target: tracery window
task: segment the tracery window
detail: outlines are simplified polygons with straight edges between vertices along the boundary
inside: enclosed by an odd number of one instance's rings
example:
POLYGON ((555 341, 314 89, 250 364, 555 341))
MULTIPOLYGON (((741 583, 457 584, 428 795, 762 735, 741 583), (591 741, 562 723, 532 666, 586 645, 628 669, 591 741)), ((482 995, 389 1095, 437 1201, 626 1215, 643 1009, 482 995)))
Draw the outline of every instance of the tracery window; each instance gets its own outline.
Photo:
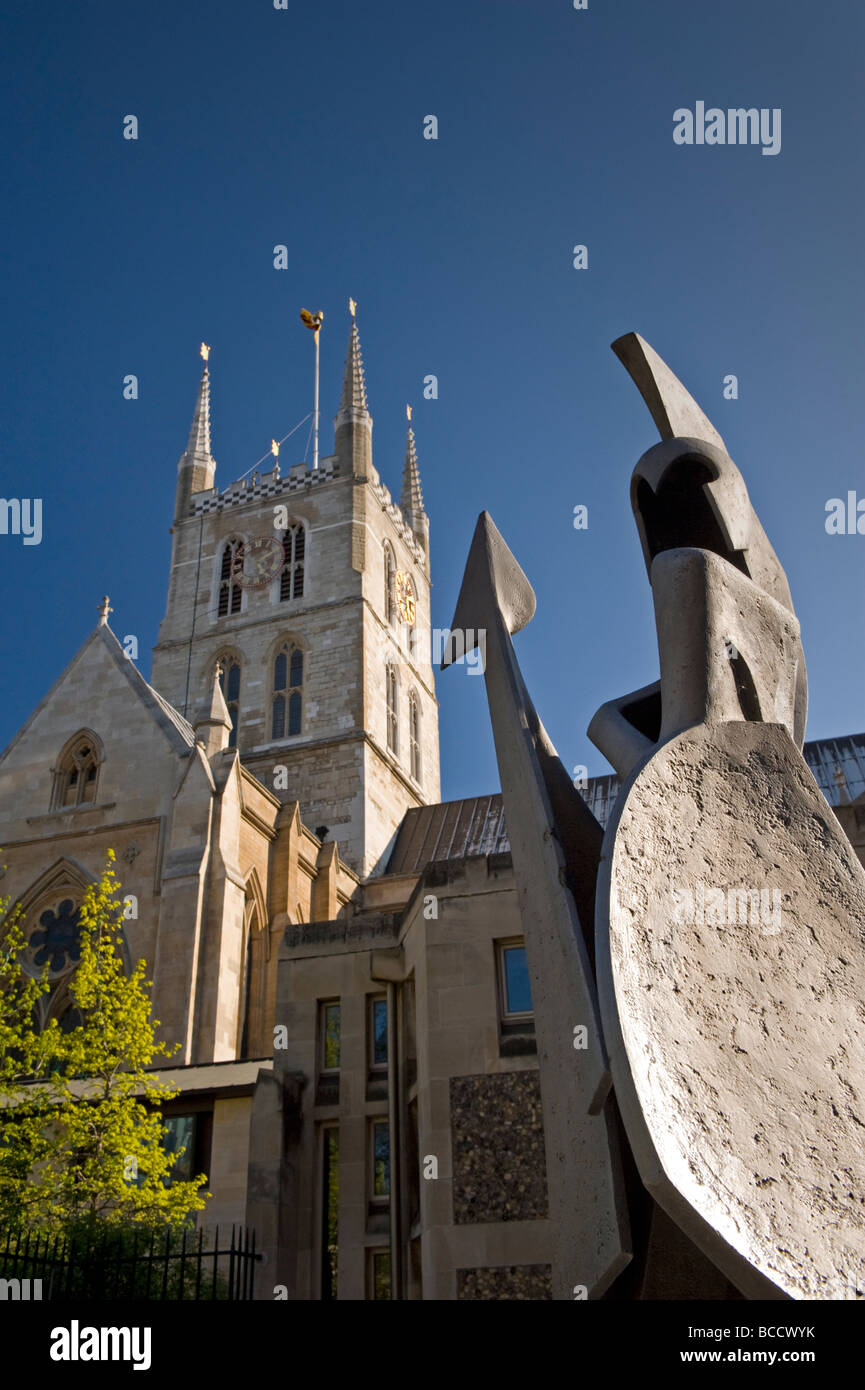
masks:
POLYGON ((387 739, 388 747, 394 754, 398 754, 398 679, 396 669, 393 665, 388 665, 386 673, 387 723, 387 739))
POLYGON ((220 575, 218 607, 218 616, 234 615, 241 611, 242 587, 237 581, 236 574, 242 571, 244 562, 244 542, 238 538, 231 538, 225 545, 222 555, 220 575))
POLYGON ((286 641, 277 653, 273 668, 272 725, 271 738, 276 739, 301 733, 302 715, 302 698, 304 653, 293 641, 286 641))
POLYGON ((283 542, 284 566, 280 578, 280 600, 285 601, 302 597, 304 593, 305 555, 305 528, 300 522, 287 527, 283 542))
POLYGON ((62 755, 56 772, 53 795, 53 807, 57 809, 68 806, 75 806, 95 801, 100 761, 96 743, 91 735, 84 733, 70 743, 62 755))
POLYGON ((420 713, 418 697, 413 689, 409 695, 409 735, 410 757, 410 769, 412 777, 420 784, 422 778, 421 746, 420 739, 420 713))

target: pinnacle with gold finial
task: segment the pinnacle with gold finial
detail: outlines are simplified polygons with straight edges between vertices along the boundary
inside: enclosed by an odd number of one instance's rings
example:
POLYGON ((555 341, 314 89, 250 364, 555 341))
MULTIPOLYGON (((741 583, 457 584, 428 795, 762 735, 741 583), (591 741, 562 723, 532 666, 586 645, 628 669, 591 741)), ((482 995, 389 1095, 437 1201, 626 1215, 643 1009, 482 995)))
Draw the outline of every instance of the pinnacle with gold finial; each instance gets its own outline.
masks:
POLYGON ((208 361, 211 349, 206 343, 202 342, 200 346, 200 355, 205 362, 208 361))
POLYGON ((348 303, 350 313, 353 319, 356 315, 356 311, 357 305, 355 300, 350 297, 348 303))

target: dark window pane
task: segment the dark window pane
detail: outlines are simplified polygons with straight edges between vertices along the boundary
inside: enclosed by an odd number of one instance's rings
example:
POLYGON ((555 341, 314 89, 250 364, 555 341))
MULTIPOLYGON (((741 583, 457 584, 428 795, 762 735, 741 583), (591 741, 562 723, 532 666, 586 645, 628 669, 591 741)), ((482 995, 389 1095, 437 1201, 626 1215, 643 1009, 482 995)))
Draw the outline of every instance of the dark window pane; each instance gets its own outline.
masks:
POLYGON ((529 978, 525 947, 512 947, 505 950, 504 955, 506 998, 506 1005, 508 1013, 530 1012, 532 1007, 529 978))
POLYGON ((302 686, 303 674, 303 654, 300 650, 295 648, 292 652, 290 666, 290 684, 292 688, 302 686))
POLYGON ((294 551, 294 559, 298 562, 304 560, 305 544, 305 532, 303 526, 298 526, 295 534, 294 551))
POLYGON ((337 1299, 338 1257, 339 1156, 339 1134, 337 1128, 328 1128, 323 1131, 323 1181, 322 1244, 322 1300, 331 1301, 337 1299))
POLYGON ((377 1301, 391 1299, 390 1257, 389 1251, 379 1251, 373 1253, 373 1299, 377 1301))
POLYGON ((373 1047, 373 1065, 386 1065, 388 1060, 387 1039, 387 1005, 386 1000, 377 1000, 372 1003, 373 1047))
POLYGON ((174 1181, 188 1181, 194 1177, 193 1163, 194 1157, 196 1115, 174 1115, 166 1118, 166 1130, 164 1140, 164 1148, 169 1155, 178 1154, 182 1148, 186 1151, 175 1160, 169 1176, 169 1184, 174 1181))
POLYGON ((323 1068, 328 1069, 338 1069, 340 1065, 340 1004, 325 1005, 323 1012, 323 1068))
POLYGON ((390 1189, 390 1167, 389 1134, 387 1123, 377 1122, 374 1126, 374 1157, 373 1194, 377 1197, 385 1197, 389 1195, 390 1189))
POLYGON ((287 663, 285 652, 280 652, 276 659, 274 669, 274 690, 285 690, 286 682, 287 663))
POLYGON ((289 735, 295 735, 301 733, 301 714, 302 710, 301 699, 301 695, 296 692, 289 697, 289 735))
POLYGON ((234 662, 229 669, 227 684, 227 696, 228 700, 237 700, 239 696, 240 682, 240 668, 238 664, 234 662))
POLYGON ((284 737, 285 727, 285 701, 284 697, 280 695, 275 698, 273 704, 272 731, 272 739, 278 739, 284 737))
POLYGON ((293 596, 296 598, 302 597, 304 590, 304 570, 302 565, 297 565, 294 574, 294 579, 293 596))

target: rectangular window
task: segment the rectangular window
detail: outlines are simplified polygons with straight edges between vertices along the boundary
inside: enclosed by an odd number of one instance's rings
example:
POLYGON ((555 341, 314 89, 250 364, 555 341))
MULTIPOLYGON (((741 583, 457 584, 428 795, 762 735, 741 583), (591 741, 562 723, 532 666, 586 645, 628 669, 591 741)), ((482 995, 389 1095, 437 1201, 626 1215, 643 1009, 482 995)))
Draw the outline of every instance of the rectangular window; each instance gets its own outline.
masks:
POLYGON ((499 971, 503 1020, 530 1016, 533 1010, 525 945, 520 942, 507 942, 499 944, 499 971))
POLYGON ((175 1160, 165 1185, 170 1186, 172 1182, 188 1181, 203 1173, 209 1173, 211 1158, 212 1110, 197 1109, 189 1113, 172 1113, 163 1115, 165 1130, 162 1146, 170 1156, 179 1155, 181 1149, 186 1151, 175 1160))
POLYGON ((340 1064, 340 1005, 338 1001, 330 1001, 320 1005, 320 1071, 325 1072, 334 1072, 339 1070, 340 1064))
POLYGON ((372 1196, 379 1201, 389 1198, 390 1192, 390 1160, 389 1127, 387 1121, 376 1121, 371 1125, 372 1145, 372 1196))
POLYGON ((373 1068, 386 1068, 388 1061, 388 1044, 387 1031, 388 1025, 387 1002, 385 997, 371 999, 369 1009, 369 1065, 373 1068))
POLYGON ((179 1154, 181 1149, 185 1150, 175 1161, 170 1173, 169 1182, 190 1180, 195 1174, 194 1170, 196 1115, 175 1115, 165 1118, 166 1130, 164 1140, 165 1151, 170 1155, 179 1154))
POLYGON ((322 1279, 321 1294, 323 1302, 336 1300, 338 1285, 338 1217, 339 1195, 339 1132, 337 1127, 327 1127, 322 1130, 322 1256, 321 1265, 322 1279))
POLYGON ((370 1252, 369 1262, 370 1274, 370 1296, 373 1301, 391 1300, 390 1253, 388 1249, 375 1249, 370 1252))

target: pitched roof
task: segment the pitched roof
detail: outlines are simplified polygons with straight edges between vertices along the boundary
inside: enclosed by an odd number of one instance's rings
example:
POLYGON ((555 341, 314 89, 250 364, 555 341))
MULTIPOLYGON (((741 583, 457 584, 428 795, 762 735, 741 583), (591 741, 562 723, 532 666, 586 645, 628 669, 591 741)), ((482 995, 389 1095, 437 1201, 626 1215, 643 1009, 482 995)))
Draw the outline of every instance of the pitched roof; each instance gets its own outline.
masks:
POLYGON ((75 665, 94 642, 102 642, 119 670, 139 699, 162 729, 177 752, 185 755, 195 745, 196 737, 191 724, 145 680, 106 623, 100 623, 90 634, 4 750, 0 754, 0 764, 24 736, 39 714, 67 678, 75 665))
MULTIPOLYGON (((428 863, 510 852, 510 847, 501 793, 413 808, 404 816, 386 871, 390 874, 421 873, 428 863)), ((804 746, 803 755, 828 802, 834 806, 840 803, 842 789, 851 802, 865 791, 865 733, 807 742, 804 746), (837 778, 836 767, 841 769, 842 779, 837 778)), ((620 783, 615 773, 588 778, 581 795, 602 827, 606 827, 619 793, 620 783)))

